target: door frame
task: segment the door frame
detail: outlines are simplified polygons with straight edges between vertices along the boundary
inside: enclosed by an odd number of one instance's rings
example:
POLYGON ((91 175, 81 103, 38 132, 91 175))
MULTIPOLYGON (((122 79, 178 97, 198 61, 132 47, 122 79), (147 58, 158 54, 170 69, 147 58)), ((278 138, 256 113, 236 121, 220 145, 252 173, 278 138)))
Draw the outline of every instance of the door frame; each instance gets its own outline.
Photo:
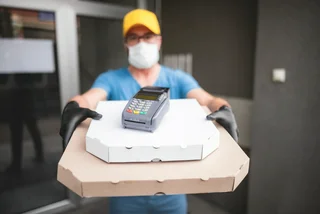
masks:
MULTIPOLYGON (((80 0, 18 0, 0 0, 0 6, 21 9, 54 12, 55 14, 56 38, 59 75, 59 87, 61 112, 70 98, 80 93, 80 80, 79 67, 78 48, 77 25, 77 17, 78 15, 91 17, 122 20, 124 15, 131 10, 137 8, 147 8, 147 0, 136 0, 136 7, 131 7, 106 3, 82 1, 80 0)), ((45 214, 57 213, 81 206, 97 199, 83 199, 71 191, 67 189, 67 199, 32 210, 25 213, 32 214, 38 214, 47 213, 45 214)))

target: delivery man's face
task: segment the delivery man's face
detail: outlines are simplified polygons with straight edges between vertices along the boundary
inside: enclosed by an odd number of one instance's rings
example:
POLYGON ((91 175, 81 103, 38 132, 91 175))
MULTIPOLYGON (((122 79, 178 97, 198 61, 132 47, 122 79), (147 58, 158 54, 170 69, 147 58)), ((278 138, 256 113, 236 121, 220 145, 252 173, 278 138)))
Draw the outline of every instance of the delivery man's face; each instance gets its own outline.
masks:
POLYGON ((148 43, 157 44, 159 50, 160 50, 161 44, 161 36, 159 35, 154 34, 154 33, 144 26, 134 26, 136 27, 132 27, 127 34, 125 39, 125 43, 126 47, 134 46, 135 45, 142 41, 148 43))

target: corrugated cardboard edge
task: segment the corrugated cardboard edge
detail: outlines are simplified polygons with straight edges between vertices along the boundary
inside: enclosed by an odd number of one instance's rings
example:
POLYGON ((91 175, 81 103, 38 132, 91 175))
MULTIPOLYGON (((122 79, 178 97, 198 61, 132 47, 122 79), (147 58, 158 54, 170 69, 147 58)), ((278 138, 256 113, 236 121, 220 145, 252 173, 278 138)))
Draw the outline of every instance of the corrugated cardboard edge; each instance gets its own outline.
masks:
POLYGON ((180 193, 187 194, 203 193, 222 192, 233 192, 248 174, 250 158, 247 158, 234 175, 220 178, 198 178, 170 180, 157 181, 157 180, 134 181, 98 182, 92 182, 80 181, 77 176, 68 169, 58 164, 58 176, 57 180, 64 185, 77 194, 82 197, 97 197, 120 196, 154 195, 161 194, 167 194, 167 195, 180 193), (144 186, 145 190, 141 192, 141 186, 144 186))
POLYGON ((70 170, 63 167, 62 167, 59 162, 57 173, 57 180, 64 185, 74 192, 80 196, 83 196, 83 188, 82 183, 70 170))
POLYGON ((247 158, 246 162, 242 164, 239 168, 239 170, 235 173, 234 177, 234 181, 232 191, 234 191, 239 185, 247 175, 249 171, 250 159, 251 158, 247 158))
POLYGON ((142 196, 161 195, 184 194, 212 193, 223 192, 232 192, 232 189, 234 181, 234 177, 230 176, 229 177, 213 178, 206 180, 195 178, 187 179, 165 180, 161 182, 155 180, 135 181, 106 182, 83 182, 83 197, 105 197, 128 196, 142 196))

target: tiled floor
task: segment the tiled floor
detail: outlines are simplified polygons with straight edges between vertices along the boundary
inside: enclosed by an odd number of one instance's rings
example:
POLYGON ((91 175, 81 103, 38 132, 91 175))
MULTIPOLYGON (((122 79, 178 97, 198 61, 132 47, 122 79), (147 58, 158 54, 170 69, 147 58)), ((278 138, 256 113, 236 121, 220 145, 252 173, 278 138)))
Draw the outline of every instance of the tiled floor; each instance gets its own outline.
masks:
MULTIPOLYGON (((229 213, 216 206, 205 201, 193 195, 189 195, 188 198, 189 214, 229 214, 229 213)), ((87 205, 80 209, 66 212, 62 214, 108 214, 107 210, 108 204, 107 198, 106 200, 101 200, 87 205)))

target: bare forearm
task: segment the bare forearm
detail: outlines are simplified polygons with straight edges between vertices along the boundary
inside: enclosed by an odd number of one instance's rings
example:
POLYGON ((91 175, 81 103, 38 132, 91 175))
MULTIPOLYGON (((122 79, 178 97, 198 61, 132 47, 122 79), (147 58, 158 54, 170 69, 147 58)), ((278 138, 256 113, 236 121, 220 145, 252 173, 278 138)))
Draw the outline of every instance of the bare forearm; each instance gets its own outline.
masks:
POLYGON ((96 106, 99 101, 106 100, 107 95, 105 91, 101 89, 92 89, 81 95, 78 95, 72 98, 71 101, 76 101, 79 105, 80 107, 84 108, 88 108, 92 110, 95 110, 96 106))
POLYGON ((207 107, 209 108, 211 112, 213 112, 217 110, 223 106, 226 106, 231 107, 229 103, 225 100, 221 98, 217 97, 212 97, 208 103, 207 107))
POLYGON ((83 95, 78 95, 74 97, 69 101, 74 101, 78 103, 80 107, 84 108, 88 108, 91 109, 92 107, 91 108, 90 104, 83 95))
POLYGON ((230 105, 227 101, 223 99, 212 95, 206 91, 200 88, 201 89, 194 89, 188 93, 187 97, 190 98, 195 98, 202 106, 206 106, 211 110, 209 111, 213 112, 217 110, 224 105, 230 107, 230 105))

